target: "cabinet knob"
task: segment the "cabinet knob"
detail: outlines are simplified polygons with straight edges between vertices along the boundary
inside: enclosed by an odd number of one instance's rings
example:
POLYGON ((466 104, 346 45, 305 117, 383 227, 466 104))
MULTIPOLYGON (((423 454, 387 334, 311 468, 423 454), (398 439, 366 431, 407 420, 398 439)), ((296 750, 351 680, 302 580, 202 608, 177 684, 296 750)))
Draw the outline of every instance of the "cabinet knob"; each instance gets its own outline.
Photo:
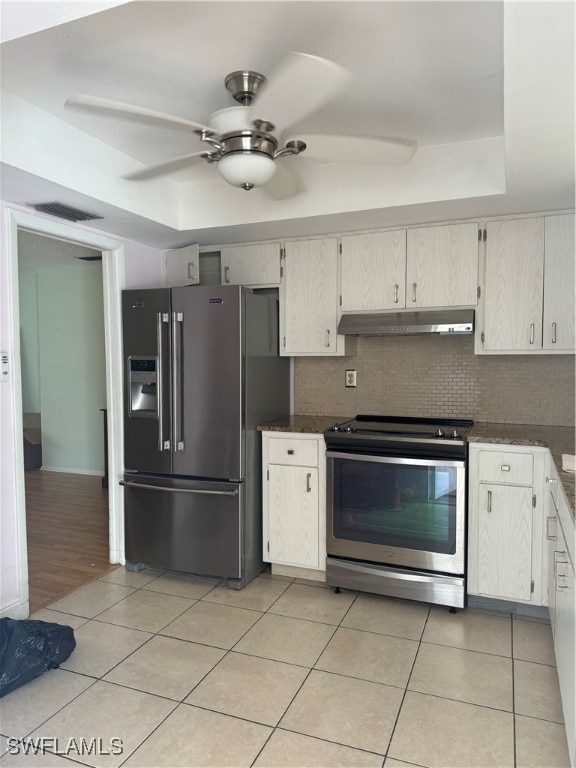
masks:
POLYGON ((501 466, 501 471, 505 472, 509 472, 510 470, 510 465, 504 464, 502 465, 501 466))
POLYGON ((288 455, 294 455, 295 451, 294 449, 288 449, 287 451, 288 455))

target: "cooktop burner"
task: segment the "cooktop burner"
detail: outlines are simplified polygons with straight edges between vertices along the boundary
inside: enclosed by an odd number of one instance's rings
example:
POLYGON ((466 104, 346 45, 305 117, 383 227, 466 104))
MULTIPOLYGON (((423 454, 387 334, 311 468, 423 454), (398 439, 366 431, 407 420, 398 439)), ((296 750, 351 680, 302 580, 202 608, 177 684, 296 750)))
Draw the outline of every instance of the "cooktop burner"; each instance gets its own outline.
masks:
POLYGON ((468 434, 474 423, 471 419, 441 419, 437 418, 366 415, 358 415, 347 421, 335 424, 329 428, 325 434, 326 440, 333 438, 344 439, 364 438, 376 442, 409 442, 466 444, 468 434))

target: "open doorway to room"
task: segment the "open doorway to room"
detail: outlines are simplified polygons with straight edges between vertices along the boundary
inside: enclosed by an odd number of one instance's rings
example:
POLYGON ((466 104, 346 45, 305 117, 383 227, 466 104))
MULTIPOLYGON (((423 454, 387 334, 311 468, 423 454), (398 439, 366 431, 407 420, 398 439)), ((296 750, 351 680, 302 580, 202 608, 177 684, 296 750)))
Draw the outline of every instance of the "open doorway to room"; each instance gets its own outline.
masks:
POLYGON ((109 509, 106 454, 106 365, 101 251, 28 231, 18 230, 18 269, 26 519, 30 609, 31 613, 110 570, 109 543, 109 509))

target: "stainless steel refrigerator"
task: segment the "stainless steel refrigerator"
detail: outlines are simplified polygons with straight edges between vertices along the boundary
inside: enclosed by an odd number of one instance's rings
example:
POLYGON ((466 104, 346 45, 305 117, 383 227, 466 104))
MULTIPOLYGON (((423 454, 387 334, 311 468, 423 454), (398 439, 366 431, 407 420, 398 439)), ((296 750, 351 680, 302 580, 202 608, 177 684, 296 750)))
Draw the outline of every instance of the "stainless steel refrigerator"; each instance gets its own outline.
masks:
POLYGON ((262 570, 261 497, 261 460, 259 423, 280 418, 289 412, 289 360, 278 356, 278 300, 239 286, 222 285, 123 291, 123 338, 125 381, 124 461, 125 513, 125 551, 128 568, 148 566, 226 580, 230 587, 241 588, 262 570))

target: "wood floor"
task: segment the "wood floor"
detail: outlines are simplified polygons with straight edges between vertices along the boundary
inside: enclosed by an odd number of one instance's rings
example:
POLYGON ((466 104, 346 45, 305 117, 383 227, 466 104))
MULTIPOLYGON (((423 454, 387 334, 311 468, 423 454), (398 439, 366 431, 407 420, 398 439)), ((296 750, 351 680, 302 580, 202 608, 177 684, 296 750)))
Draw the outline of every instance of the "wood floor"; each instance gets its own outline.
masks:
POLYGON ((102 487, 102 478, 97 476, 58 473, 34 470, 25 472, 26 509, 30 604, 31 613, 115 568, 109 563, 108 514, 108 490, 102 487))

